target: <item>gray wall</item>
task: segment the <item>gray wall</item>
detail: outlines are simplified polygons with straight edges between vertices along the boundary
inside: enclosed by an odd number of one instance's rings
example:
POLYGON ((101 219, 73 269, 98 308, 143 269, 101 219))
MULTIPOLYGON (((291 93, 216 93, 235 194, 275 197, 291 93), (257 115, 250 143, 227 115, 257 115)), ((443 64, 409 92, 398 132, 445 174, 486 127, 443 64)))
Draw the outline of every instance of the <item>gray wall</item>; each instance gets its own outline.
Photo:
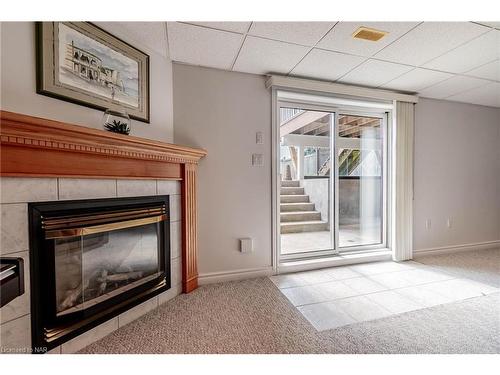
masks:
MULTIPOLYGON (((379 220, 382 213, 381 208, 382 197, 381 192, 381 179, 368 177, 363 179, 355 179, 341 178, 339 181, 339 194, 340 200, 339 225, 360 224, 360 209, 364 214, 366 219, 379 220)), ((325 221, 329 221, 329 216, 330 196, 329 192, 330 178, 313 178, 301 180, 301 185, 304 189, 306 195, 309 195, 310 202, 315 204, 315 210, 321 212, 321 220, 325 221)))
POLYGON ((361 215, 370 222, 378 222, 382 214, 382 189, 381 178, 373 177, 364 177, 366 178, 356 179, 341 178, 339 181, 339 225, 361 224, 361 215))
POLYGON ((330 178, 316 178, 314 179, 303 179, 301 182, 301 186, 304 187, 305 194, 309 196, 310 202, 315 204, 315 210, 321 212, 321 220, 329 222, 330 220, 329 214, 330 198, 329 190, 330 182, 330 178))
POLYGON ((208 149, 208 156, 201 160, 199 168, 198 198, 199 274, 216 273, 226 271, 271 267, 271 168, 270 164, 271 146, 271 92, 265 88, 264 77, 255 75, 228 72, 205 68, 173 64, 175 142, 208 149), (240 253, 238 238, 251 237, 254 241, 254 253, 240 253), (251 162, 252 153, 263 153, 264 167, 252 167, 251 162), (255 134, 258 130, 264 133, 264 145, 255 145, 255 134))
POLYGON ((414 246, 415 250, 439 247, 499 240, 500 234, 500 109, 496 108, 421 98, 416 108, 414 202, 414 246), (426 229, 425 223, 426 219, 431 219, 431 229, 426 229), (447 218, 451 218, 451 228, 447 228, 447 218))
MULTIPOLYGON (((271 262, 271 101, 270 92, 264 88, 265 77, 261 76, 174 64, 174 108, 175 142, 208 149, 208 156, 200 163, 199 199, 200 274, 270 266, 271 262), (238 238, 246 236, 254 238, 255 250, 253 254, 238 253, 238 238), (262 152, 264 156, 264 167, 251 167, 250 162, 252 152, 262 152), (265 143, 262 147, 255 144, 255 131, 264 131, 265 143)), ((499 109, 422 98, 417 105, 416 119, 415 162, 414 249, 421 249, 498 240, 500 231, 499 217, 500 201, 499 109), (432 220, 431 230, 425 230, 425 217, 432 220), (452 229, 445 228, 448 215, 452 218, 452 229)))
MULTIPOLYGON (((103 111, 97 110, 36 94, 35 43, 35 24, 31 22, 1 22, 1 90, 0 101, 1 109, 56 120, 63 121, 94 128, 102 129, 102 119, 103 111)), ((137 40, 131 35, 126 33, 124 28, 119 23, 107 22, 99 22, 99 26, 129 43, 138 47, 150 55, 150 74, 151 120, 150 124, 132 120, 132 135, 168 142, 172 142, 173 138, 172 64, 166 55, 167 51, 161 54, 137 40)))

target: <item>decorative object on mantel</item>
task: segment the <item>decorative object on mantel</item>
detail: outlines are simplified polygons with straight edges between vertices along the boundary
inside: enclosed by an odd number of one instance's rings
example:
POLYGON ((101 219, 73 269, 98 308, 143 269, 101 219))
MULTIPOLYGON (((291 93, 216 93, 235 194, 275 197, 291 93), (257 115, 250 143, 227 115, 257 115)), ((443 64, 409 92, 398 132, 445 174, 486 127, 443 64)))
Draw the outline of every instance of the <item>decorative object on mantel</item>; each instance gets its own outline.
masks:
POLYGON ((197 199, 196 195, 197 165, 200 159, 207 154, 205 150, 165 143, 132 136, 127 136, 90 128, 0 110, 0 176, 19 177, 69 177, 143 179, 168 179, 181 181, 182 231, 182 291, 187 293, 197 288, 198 284, 197 257, 197 199))
POLYGON ((130 127, 131 123, 130 118, 127 113, 123 111, 121 112, 108 109, 105 112, 103 116, 103 122, 105 130, 112 132, 129 135, 131 129, 130 127))
POLYGON ((149 74, 149 56, 143 52, 89 22, 37 22, 37 93, 82 105, 102 110, 109 109, 120 111, 124 108, 133 119, 149 123, 150 119, 149 74))

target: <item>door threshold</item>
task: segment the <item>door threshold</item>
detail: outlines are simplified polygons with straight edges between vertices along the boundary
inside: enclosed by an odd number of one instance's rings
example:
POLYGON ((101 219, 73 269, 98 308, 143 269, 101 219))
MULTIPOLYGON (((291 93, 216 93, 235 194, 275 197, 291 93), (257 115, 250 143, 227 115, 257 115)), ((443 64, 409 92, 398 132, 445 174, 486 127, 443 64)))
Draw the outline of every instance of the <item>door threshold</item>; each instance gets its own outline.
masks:
POLYGON ((304 271, 339 266, 362 263, 380 261, 392 260, 392 253, 390 249, 381 249, 376 251, 370 251, 354 253, 346 253, 328 257, 303 260, 286 261, 282 262, 278 265, 277 272, 279 274, 304 271))

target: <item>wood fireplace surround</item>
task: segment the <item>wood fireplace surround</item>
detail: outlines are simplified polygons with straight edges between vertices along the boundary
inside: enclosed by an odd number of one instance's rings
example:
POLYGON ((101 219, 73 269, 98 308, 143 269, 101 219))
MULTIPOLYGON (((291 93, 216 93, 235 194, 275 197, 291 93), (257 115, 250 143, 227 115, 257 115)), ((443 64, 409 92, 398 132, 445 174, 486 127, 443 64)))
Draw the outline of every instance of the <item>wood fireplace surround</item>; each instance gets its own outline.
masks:
POLYGON ((130 179, 164 179, 181 181, 182 229, 182 291, 187 294, 198 287, 197 258, 197 200, 196 193, 197 165, 200 159, 208 153, 204 150, 171 144, 130 136, 122 135, 75 125, 6 111, 0 111, 0 175, 14 177, 64 177, 130 179))

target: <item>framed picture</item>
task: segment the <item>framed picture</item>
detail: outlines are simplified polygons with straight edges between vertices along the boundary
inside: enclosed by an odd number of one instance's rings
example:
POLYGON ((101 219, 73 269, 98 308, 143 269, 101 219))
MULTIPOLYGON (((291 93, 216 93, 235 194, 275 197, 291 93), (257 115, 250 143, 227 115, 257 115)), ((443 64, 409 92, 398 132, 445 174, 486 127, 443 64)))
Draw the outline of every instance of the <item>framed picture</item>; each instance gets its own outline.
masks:
POLYGON ((102 110, 109 109, 127 112, 131 118, 150 123, 149 72, 149 56, 141 51, 89 22, 37 22, 36 28, 37 46, 37 93, 102 110))

